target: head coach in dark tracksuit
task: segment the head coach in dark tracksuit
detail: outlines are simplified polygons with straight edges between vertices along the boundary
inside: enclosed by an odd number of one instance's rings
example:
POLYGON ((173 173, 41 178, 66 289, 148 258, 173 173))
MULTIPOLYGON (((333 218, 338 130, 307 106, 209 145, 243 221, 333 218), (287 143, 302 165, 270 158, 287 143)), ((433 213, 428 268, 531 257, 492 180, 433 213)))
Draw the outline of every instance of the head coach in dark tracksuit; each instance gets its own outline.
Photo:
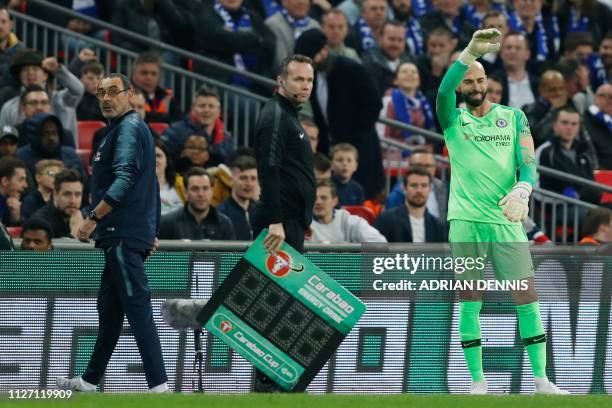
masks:
MULTIPOLYGON (((281 74, 277 77, 278 91, 263 107, 255 128, 255 147, 258 171, 261 185, 261 199, 254 211, 253 232, 254 238, 265 228, 269 228, 269 233, 264 242, 266 249, 272 252, 277 250, 285 241, 299 252, 303 252, 305 232, 311 222, 316 192, 312 152, 308 138, 298 119, 299 106, 309 100, 313 85, 314 71, 310 58, 297 55, 286 58, 281 67, 281 74)), ((259 392, 279 391, 279 387, 262 373, 257 370, 253 390, 259 392)))
POLYGON ((134 92, 128 78, 119 74, 111 74, 98 83, 97 95, 102 113, 109 123, 105 136, 94 156, 91 191, 93 209, 77 232, 79 240, 88 240, 95 228, 96 247, 104 249, 105 265, 98 294, 99 330, 92 355, 83 376, 70 379, 59 377, 57 383, 59 388, 93 392, 101 379, 121 333, 125 315, 128 320, 142 358, 145 375, 150 391, 168 391, 167 380, 158 333, 153 318, 151 303, 151 294, 143 262, 156 245, 160 216, 160 196, 156 175, 154 139, 147 125, 132 108, 130 102, 134 92))

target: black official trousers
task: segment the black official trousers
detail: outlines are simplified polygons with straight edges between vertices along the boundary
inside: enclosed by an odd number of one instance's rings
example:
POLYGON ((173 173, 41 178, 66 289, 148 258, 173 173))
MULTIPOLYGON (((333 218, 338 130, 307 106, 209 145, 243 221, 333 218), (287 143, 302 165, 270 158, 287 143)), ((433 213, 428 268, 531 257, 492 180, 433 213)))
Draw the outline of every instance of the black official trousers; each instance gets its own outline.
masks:
MULTIPOLYGON (((305 230, 301 223, 294 219, 287 219, 283 222, 283 226, 285 233, 285 242, 302 254, 304 251, 305 230)), ((286 392, 262 372, 256 369, 255 372, 255 378, 253 386, 253 392, 286 392)), ((253 235, 254 239, 264 228, 266 228, 270 225, 262 225, 257 217, 254 222, 253 235)))
POLYGON ((102 274, 97 303, 97 308, 99 316, 99 326, 97 338, 92 355, 82 378, 92 384, 99 384, 120 336, 126 315, 136 341, 142 360, 146 378, 149 388, 159 385, 167 381, 159 337, 153 317, 151 302, 151 294, 144 265, 145 251, 132 249, 121 242, 117 245, 103 248, 105 259, 105 266, 102 274))

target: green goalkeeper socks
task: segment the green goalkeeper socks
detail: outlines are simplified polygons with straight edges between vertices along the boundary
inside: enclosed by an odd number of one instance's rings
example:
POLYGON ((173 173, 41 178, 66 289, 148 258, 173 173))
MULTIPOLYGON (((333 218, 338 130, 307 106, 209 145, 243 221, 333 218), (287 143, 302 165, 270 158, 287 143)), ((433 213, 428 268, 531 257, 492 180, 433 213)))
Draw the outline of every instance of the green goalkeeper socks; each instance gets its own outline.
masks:
POLYGON ((527 351, 533 373, 534 378, 546 378, 546 343, 545 334, 541 320, 539 306, 539 301, 533 303, 516 306, 518 317, 520 334, 527 351))
POLYGON ((480 381, 484 380, 484 374, 482 362, 481 327, 480 329, 479 315, 482 304, 482 301, 460 301, 459 306, 459 330, 461 342, 466 361, 471 377, 473 381, 480 381))

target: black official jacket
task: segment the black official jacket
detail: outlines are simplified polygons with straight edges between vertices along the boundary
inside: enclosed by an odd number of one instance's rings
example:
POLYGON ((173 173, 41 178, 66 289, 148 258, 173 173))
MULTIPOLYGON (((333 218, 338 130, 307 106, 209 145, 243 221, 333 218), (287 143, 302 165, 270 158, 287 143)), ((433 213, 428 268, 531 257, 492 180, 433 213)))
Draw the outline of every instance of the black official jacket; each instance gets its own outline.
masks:
POLYGON ((298 121, 298 108, 294 106, 285 98, 277 93, 264 106, 257 121, 255 135, 255 146, 257 163, 261 186, 261 197, 260 204, 256 210, 256 215, 259 224, 266 226, 273 223, 279 223, 288 218, 295 218, 305 229, 310 225, 316 192, 316 188, 313 165, 313 157, 308 137, 298 121))

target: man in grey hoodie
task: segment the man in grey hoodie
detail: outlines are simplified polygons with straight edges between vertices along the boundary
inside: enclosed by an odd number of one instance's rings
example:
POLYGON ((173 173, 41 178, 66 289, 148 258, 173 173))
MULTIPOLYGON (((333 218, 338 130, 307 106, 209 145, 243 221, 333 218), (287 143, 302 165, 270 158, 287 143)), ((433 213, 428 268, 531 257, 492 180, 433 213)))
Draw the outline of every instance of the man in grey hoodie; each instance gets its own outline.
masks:
MULTIPOLYGON (((78 146, 78 139, 76 115, 76 109, 84 93, 84 86, 77 77, 70 73, 68 69, 53 57, 43 59, 42 55, 33 50, 24 50, 15 54, 10 69, 11 75, 24 87, 31 85, 38 85, 49 90, 50 76, 56 76, 58 85, 63 89, 50 91, 52 111, 60 120, 65 129, 69 130, 75 136, 75 146, 78 146)), ((0 112, 0 126, 15 126, 21 123, 24 118, 20 108, 20 97, 16 96, 5 103, 0 112)))

